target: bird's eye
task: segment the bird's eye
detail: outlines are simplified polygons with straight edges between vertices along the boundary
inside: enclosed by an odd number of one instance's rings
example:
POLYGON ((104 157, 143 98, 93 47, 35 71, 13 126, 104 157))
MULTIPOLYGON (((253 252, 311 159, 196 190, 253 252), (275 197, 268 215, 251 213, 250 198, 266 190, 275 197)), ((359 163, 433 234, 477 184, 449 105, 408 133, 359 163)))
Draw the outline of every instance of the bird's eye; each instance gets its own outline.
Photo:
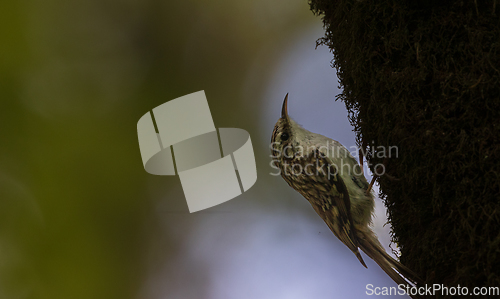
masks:
POLYGON ((283 141, 285 141, 289 139, 289 135, 287 133, 283 133, 282 135, 281 133, 280 139, 283 141))

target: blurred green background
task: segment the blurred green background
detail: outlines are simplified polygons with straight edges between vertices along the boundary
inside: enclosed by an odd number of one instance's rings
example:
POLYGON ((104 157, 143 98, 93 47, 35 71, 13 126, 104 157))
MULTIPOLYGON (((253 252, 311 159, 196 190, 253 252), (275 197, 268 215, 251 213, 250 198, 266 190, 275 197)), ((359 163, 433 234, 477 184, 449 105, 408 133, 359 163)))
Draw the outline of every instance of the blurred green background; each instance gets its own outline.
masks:
MULTIPOLYGON (((345 287, 351 281, 361 281, 361 274, 380 278, 379 284, 387 283, 385 275, 371 262, 369 271, 361 267, 353 255, 331 233, 303 199, 280 179, 270 175, 268 143, 284 94, 292 89, 312 92, 310 98, 302 97, 310 109, 298 109, 298 100, 290 105, 290 111, 320 122, 319 127, 331 136, 339 121, 346 124, 349 145, 355 145, 343 104, 333 102, 337 84, 334 70, 329 67, 330 53, 323 47, 323 60, 316 65, 306 61, 295 65, 296 58, 305 56, 294 46, 297 40, 314 54, 315 40, 322 36, 321 19, 312 15, 306 0, 125 1, 35 0, 33 1, 0 1, 0 298, 149 298, 306 298, 332 298, 332 288, 340 297, 352 295, 353 290, 345 287), (205 211, 189 214, 178 178, 149 175, 143 169, 135 126, 142 115, 162 103, 199 90, 205 90, 216 127, 238 127, 250 132, 258 165, 258 182, 251 190, 236 199, 205 211), (306 74, 292 80, 276 77, 278 70, 289 75, 302 69, 306 74), (309 80, 320 65, 328 74, 309 80), (327 95, 313 94, 327 86, 327 95), (352 267, 362 272, 346 271, 352 267), (330 117, 335 110, 339 117, 330 117)), ((359 294, 364 295, 362 281, 359 294)))
MULTIPOLYGON (((0 298, 137 298, 146 278, 149 252, 160 242, 166 260, 177 247, 167 235, 159 237, 152 217, 157 199, 151 196, 152 189, 180 185, 174 177, 154 177, 143 171, 136 134, 136 121, 147 111, 171 99, 205 89, 217 127, 242 127, 254 134, 263 91, 276 61, 286 49, 287 38, 295 31, 311 22, 319 22, 308 9, 306 1, 94 1, 72 0, 36 1, 1 1, 0 9, 0 298)), ((188 212, 181 193, 171 198, 180 214, 188 212)), ((190 226, 183 229, 185 235, 190 234, 190 226)))

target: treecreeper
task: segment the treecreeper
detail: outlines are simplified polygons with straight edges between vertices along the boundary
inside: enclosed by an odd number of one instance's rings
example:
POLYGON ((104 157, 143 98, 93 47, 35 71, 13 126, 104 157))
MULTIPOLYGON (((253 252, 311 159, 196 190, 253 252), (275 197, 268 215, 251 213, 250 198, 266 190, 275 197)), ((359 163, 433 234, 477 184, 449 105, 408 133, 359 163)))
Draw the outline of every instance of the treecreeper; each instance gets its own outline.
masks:
MULTIPOLYGON (((307 200, 337 238, 345 244, 356 256, 363 266, 366 266, 359 249, 376 262, 398 285, 402 284, 411 287, 422 286, 423 282, 414 272, 393 258, 385 251, 371 227, 374 210, 374 196, 358 162, 343 145, 336 141, 322 135, 313 133, 303 128, 289 117, 287 110, 288 93, 283 102, 281 115, 274 128, 271 140, 271 151, 274 164, 279 170, 284 180, 307 200)), ((415 294, 412 298, 422 298, 415 294)))

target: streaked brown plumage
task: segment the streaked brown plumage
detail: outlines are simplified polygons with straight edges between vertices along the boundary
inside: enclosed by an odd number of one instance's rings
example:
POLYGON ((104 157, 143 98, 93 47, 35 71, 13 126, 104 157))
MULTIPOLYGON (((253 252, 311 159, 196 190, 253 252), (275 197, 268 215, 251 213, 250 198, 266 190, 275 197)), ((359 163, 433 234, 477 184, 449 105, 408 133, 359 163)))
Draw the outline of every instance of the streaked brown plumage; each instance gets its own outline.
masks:
POLYGON ((373 194, 367 191, 369 185, 362 173, 359 165, 346 148, 336 141, 321 135, 310 132, 300 126, 288 116, 287 109, 288 93, 284 100, 281 117, 276 124, 271 139, 271 149, 275 166, 279 169, 284 180, 293 188, 305 197, 334 234, 354 253, 363 266, 367 267, 358 249, 360 249, 377 263, 396 283, 414 286, 423 284, 416 274, 386 253, 371 228, 371 219, 374 208, 373 194))

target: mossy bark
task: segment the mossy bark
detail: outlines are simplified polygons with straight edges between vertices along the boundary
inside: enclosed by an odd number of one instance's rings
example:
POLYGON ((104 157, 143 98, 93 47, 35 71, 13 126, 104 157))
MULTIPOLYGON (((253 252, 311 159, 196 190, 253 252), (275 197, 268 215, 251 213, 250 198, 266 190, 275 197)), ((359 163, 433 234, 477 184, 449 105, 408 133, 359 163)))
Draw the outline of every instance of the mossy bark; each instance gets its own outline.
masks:
POLYGON ((334 55, 334 63, 343 91, 338 97, 345 103, 357 135, 358 145, 370 145, 368 161, 373 165, 384 162, 384 155, 377 155, 377 149, 397 146, 398 152, 386 161, 386 174, 380 178, 380 191, 389 212, 389 219, 393 229, 393 240, 401 249, 401 261, 429 283, 441 283, 449 287, 466 286, 471 293, 473 287, 500 287, 500 5, 499 1, 400 1, 310 0, 311 10, 323 18, 326 34, 318 42, 329 47, 334 55))

